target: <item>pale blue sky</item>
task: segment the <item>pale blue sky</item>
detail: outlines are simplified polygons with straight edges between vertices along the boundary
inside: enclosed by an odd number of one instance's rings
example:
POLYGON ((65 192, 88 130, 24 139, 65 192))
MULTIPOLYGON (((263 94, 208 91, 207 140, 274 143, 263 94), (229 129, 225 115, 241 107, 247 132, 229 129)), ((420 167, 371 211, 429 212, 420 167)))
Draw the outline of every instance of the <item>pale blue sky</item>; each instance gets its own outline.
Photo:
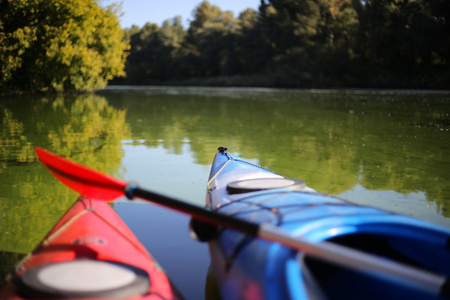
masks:
MULTIPOLYGON (((192 12, 203 0, 123 0, 122 7, 124 15, 120 17, 122 27, 127 28, 135 24, 141 27, 147 22, 155 23, 161 25, 164 20, 175 17, 177 15, 182 17, 184 27, 187 28, 189 24, 188 19, 192 19, 192 12)), ((231 10, 236 18, 239 13, 249 7, 258 10, 260 0, 208 0, 211 4, 216 5, 222 10, 231 10)), ((103 3, 106 4, 113 2, 119 2, 119 0, 104 0, 103 3)))

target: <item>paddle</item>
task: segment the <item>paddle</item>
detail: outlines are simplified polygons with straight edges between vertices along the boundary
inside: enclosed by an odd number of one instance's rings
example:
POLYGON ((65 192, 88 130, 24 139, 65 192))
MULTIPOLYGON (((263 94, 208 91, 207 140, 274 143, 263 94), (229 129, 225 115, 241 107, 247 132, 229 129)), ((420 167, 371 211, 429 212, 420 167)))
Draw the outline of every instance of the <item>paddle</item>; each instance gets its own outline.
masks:
POLYGON ((278 227, 264 223, 260 225, 251 223, 237 218, 212 211, 192 204, 140 188, 135 184, 127 184, 127 183, 58 156, 40 148, 36 148, 36 153, 42 163, 52 174, 68 187, 85 196, 98 200, 112 200, 125 195, 130 199, 137 197, 189 214, 196 220, 232 229, 273 242, 277 242, 283 245, 302 252, 324 261, 355 270, 393 278, 398 281, 438 296, 450 294, 447 279, 441 275, 377 257, 349 248, 325 241, 316 244, 298 237, 294 237, 278 227))

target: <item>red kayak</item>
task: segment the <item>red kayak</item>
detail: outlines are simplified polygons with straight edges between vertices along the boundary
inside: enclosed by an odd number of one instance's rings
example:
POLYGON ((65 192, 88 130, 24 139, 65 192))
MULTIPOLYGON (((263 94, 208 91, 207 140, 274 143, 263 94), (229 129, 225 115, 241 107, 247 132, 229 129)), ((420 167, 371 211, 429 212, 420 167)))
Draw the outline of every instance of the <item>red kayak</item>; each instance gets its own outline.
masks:
POLYGON ((69 299, 73 298, 82 299, 116 298, 125 299, 182 299, 173 287, 165 273, 131 231, 115 212, 107 202, 93 200, 84 197, 80 197, 48 234, 39 245, 19 267, 16 273, 9 279, 0 292, 0 299, 69 299))

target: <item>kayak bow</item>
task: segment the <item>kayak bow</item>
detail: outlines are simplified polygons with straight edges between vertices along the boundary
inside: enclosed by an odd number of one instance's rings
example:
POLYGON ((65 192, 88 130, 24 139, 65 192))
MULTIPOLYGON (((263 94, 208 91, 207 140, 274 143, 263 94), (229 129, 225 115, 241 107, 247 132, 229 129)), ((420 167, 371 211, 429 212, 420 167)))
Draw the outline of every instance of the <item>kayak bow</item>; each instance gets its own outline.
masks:
MULTIPOLYGON (((313 257, 306 251, 295 251, 282 245, 255 238, 234 230, 225 229, 209 243, 213 271, 223 299, 378 299, 441 299, 449 297, 448 278, 450 274, 450 234, 448 230, 411 217, 395 214, 374 208, 357 205, 344 200, 319 193, 308 187, 301 181, 289 179, 241 159, 227 152, 227 148, 221 147, 212 164, 207 195, 206 206, 222 214, 259 224, 261 228, 275 226, 291 237, 296 237, 318 247, 324 244, 341 246, 359 253, 368 254, 386 267, 383 272, 372 272, 378 264, 352 269, 352 262, 336 264, 323 258, 313 257), (437 280, 436 294, 421 288, 428 272, 442 276, 443 281, 437 280), (389 264, 395 269, 397 264, 401 264, 399 273, 392 277, 389 273, 389 264), (408 266, 418 271, 408 273, 408 266)), ((362 261, 355 256, 353 263, 362 261)))
POLYGON ((16 273, 6 283, 0 293, 0 299, 99 299, 109 298, 132 299, 181 299, 178 293, 172 286, 167 276, 158 264, 107 202, 93 200, 81 196, 53 228, 38 246, 18 268, 16 273))

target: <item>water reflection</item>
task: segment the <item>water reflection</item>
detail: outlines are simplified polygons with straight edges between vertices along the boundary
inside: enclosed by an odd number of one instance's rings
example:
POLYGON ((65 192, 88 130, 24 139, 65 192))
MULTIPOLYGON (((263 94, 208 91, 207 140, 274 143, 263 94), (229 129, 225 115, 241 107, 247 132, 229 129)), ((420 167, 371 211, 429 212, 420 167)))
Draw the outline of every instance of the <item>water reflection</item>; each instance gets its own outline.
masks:
POLYGON ((126 112, 110 106, 104 97, 96 95, 82 95, 51 98, 41 97, 19 97, 3 99, 0 105, 0 118, 2 126, 0 133, 0 185, 2 192, 0 196, 0 232, 0 251, 25 253, 31 250, 47 232, 76 198, 75 194, 56 181, 37 161, 33 147, 40 146, 118 177, 124 177, 121 168, 121 155, 120 142, 131 134, 125 120, 126 112))
POLYGON ((140 140, 148 147, 162 146, 172 153, 181 153, 183 145, 187 142, 198 164, 209 165, 213 154, 218 145, 226 145, 234 152, 290 177, 302 178, 311 186, 321 191, 332 194, 340 194, 350 190, 358 184, 364 187, 366 192, 379 190, 394 191, 401 195, 421 191, 426 195, 426 200, 437 203, 438 213, 449 218, 450 188, 447 184, 449 177, 449 163, 450 95, 443 93, 425 93, 315 92, 259 90, 234 90, 220 89, 211 95, 203 90, 156 88, 135 90, 122 88, 117 90, 112 89, 103 93, 113 105, 127 109, 133 139, 140 140))

